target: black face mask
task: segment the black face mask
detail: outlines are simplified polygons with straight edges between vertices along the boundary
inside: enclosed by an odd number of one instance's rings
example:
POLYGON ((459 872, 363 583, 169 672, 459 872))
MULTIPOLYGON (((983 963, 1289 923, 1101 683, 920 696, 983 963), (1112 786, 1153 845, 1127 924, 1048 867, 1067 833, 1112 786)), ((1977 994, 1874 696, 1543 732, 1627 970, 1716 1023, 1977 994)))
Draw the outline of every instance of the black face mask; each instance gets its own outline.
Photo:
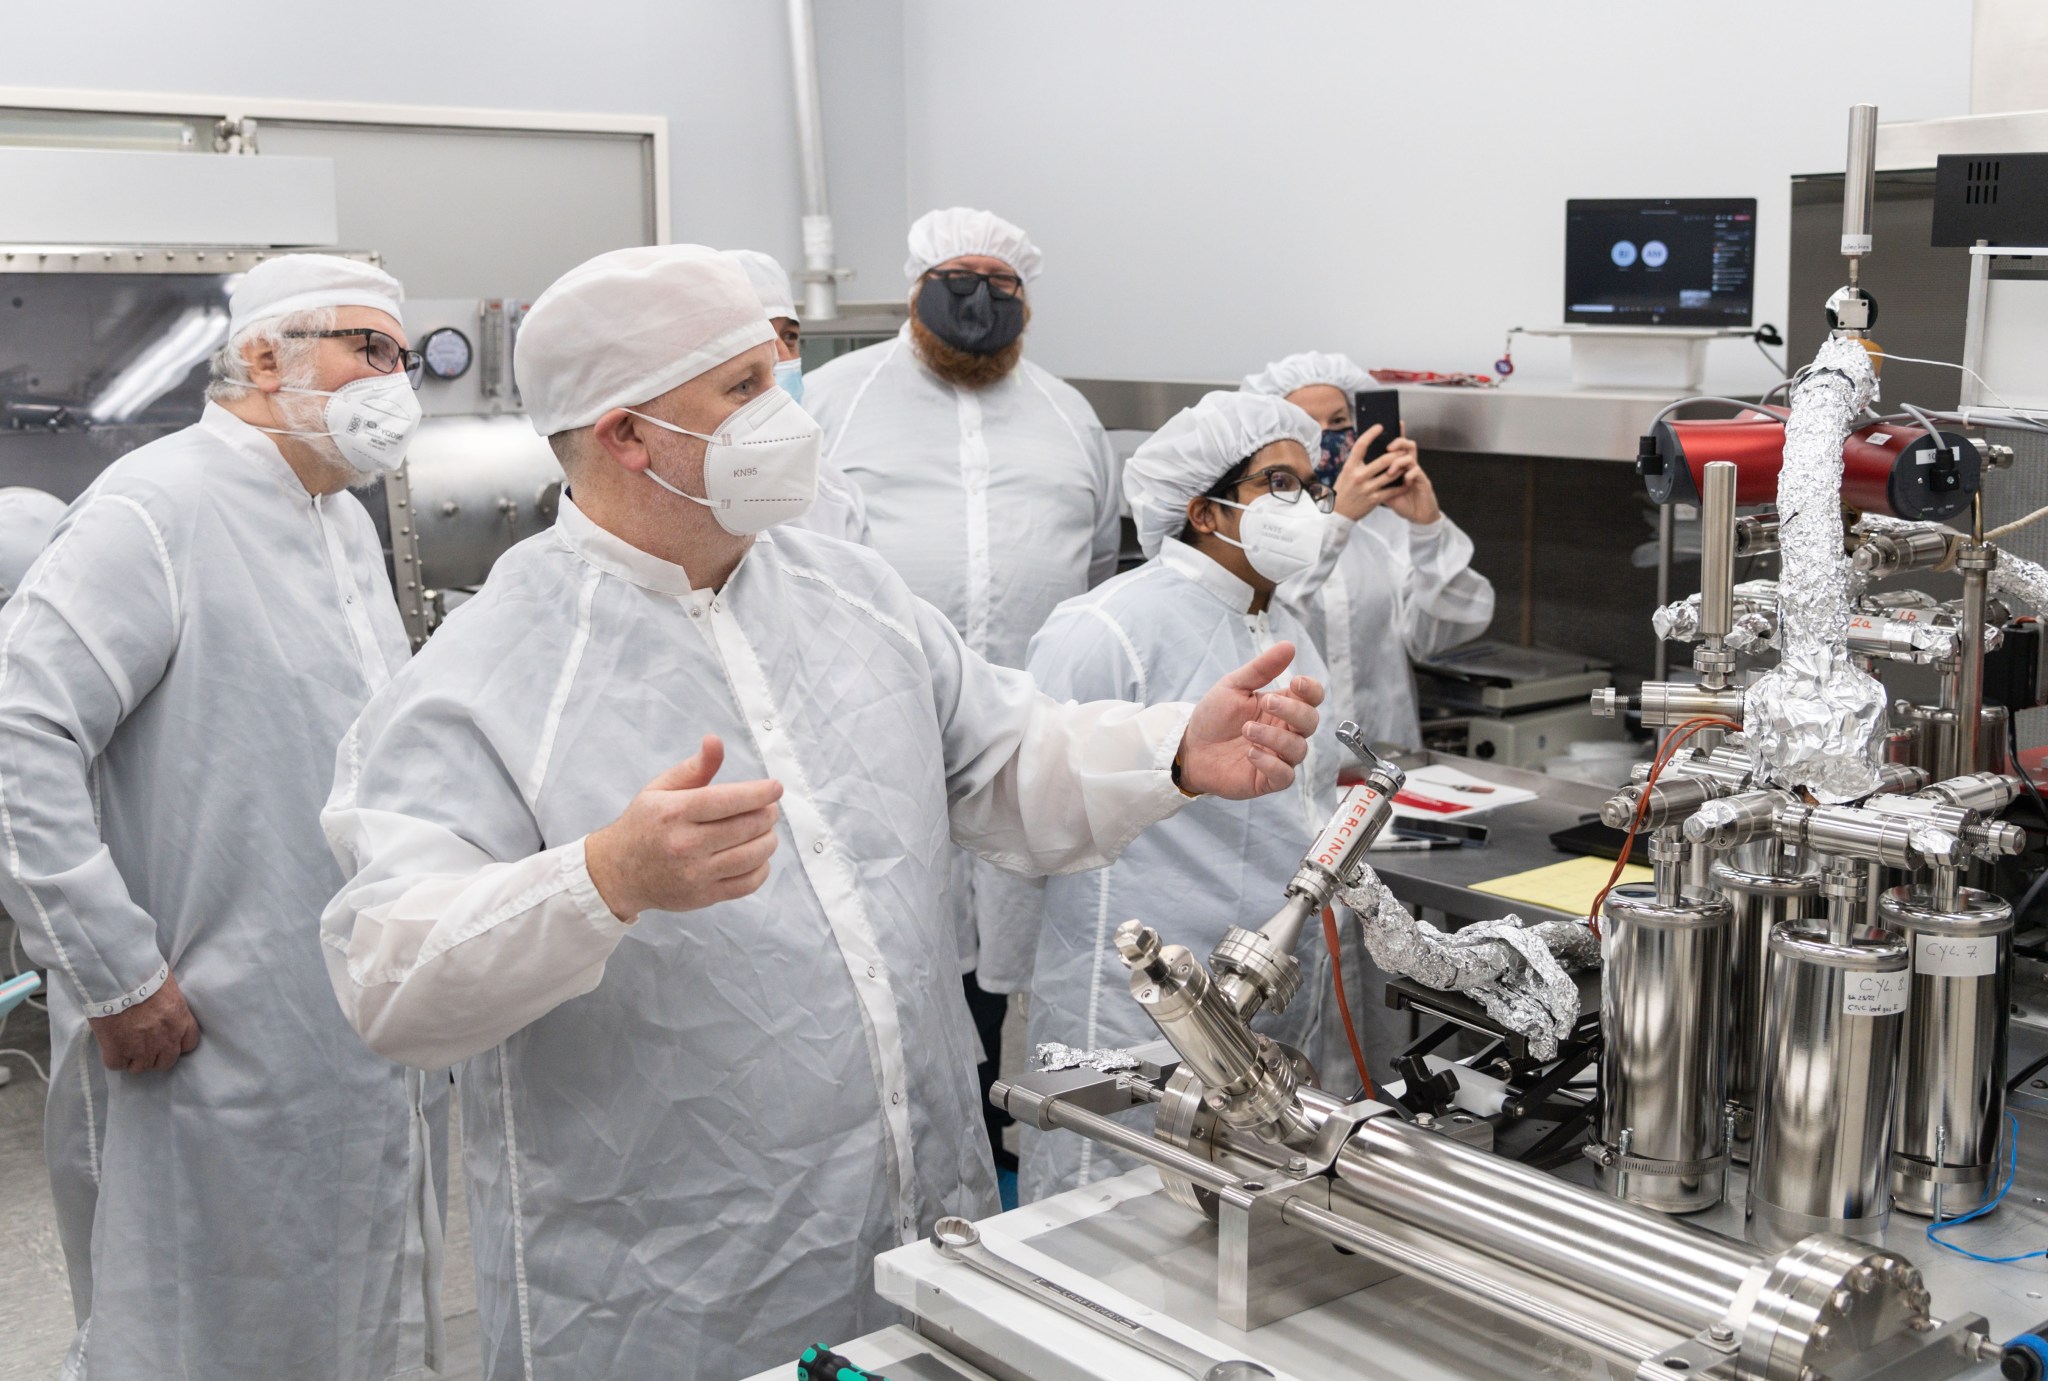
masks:
POLYGON ((1356 440, 1356 428, 1335 429, 1322 431, 1320 453, 1315 468, 1316 478, 1334 488, 1338 475, 1356 440))
POLYGON ((938 279, 926 279, 917 296, 916 309, 919 320, 943 343, 973 355, 995 355, 1018 338, 1024 326, 1024 303, 1020 297, 998 297, 985 280, 975 283, 972 292, 957 296, 950 284, 938 279))

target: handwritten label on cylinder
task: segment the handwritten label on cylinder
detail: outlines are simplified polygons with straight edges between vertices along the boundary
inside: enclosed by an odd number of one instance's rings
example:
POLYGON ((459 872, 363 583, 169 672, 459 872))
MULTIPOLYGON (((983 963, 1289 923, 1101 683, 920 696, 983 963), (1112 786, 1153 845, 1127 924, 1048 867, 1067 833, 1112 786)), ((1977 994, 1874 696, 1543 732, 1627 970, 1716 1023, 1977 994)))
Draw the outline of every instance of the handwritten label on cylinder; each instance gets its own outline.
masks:
POLYGON ((1903 971, 1889 973, 1871 972, 1851 972, 1845 975, 1843 1013, 1849 1016, 1875 1017, 1900 1013, 1906 1009, 1911 976, 1903 971))
POLYGON ((1916 936, 1914 969, 1918 973, 1943 977, 1977 977, 1993 975, 1997 970, 1998 942, 1995 937, 1977 938, 1923 933, 1916 936))

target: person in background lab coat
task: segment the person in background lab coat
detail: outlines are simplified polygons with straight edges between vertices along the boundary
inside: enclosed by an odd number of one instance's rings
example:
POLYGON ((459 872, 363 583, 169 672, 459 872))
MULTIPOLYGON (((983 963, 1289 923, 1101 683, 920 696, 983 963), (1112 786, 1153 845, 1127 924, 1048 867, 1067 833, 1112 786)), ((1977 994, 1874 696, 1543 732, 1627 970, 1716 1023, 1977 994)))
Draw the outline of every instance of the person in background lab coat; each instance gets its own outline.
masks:
MULTIPOLYGON (((775 337, 776 360, 774 371, 776 382, 801 404, 806 391, 801 356, 802 332, 789 276, 777 260, 758 250, 732 250, 726 252, 740 263, 766 314, 775 337)), ((817 503, 794 526, 862 543, 868 542, 868 527, 862 494, 834 464, 820 462, 817 503)))
POLYGON ((1286 398, 1315 418, 1321 429, 1317 471, 1338 492, 1334 523, 1354 526, 1333 571, 1317 585, 1283 589, 1280 597, 1298 612, 1329 666, 1333 711, 1361 723, 1372 741, 1403 750, 1420 749, 1422 736, 1410 660, 1440 653, 1484 634, 1494 614, 1494 591, 1489 581, 1472 568, 1473 542, 1441 509, 1413 442, 1403 435, 1369 465, 1362 456, 1378 431, 1358 436, 1352 417, 1352 393, 1377 387, 1369 375, 1344 355, 1312 352, 1287 356, 1243 380, 1245 392, 1286 398))
MULTIPOLYGON (((1056 605, 1115 574, 1120 538, 1115 454, 1091 407, 1076 390, 1023 357, 1032 285, 1041 272, 1041 252, 1021 229, 988 211, 957 207, 929 212, 914 223, 908 237, 912 317, 896 338, 830 361, 809 377, 806 404, 826 431, 825 460, 843 471, 864 494, 870 540, 915 593, 941 609, 972 650, 1000 666, 1021 667, 1029 641, 1056 605)), ((983 1091, 994 1081, 1005 995, 1028 982, 1028 954, 1008 951, 1000 925, 981 925, 1009 889, 1007 880, 963 851, 955 856, 947 898, 960 935, 959 963, 984 1052, 983 1091), (976 974, 985 943, 992 961, 976 974)), ((992 1142, 1008 1117, 984 1108, 992 1142)))
POLYGON ((240 280, 200 421, 118 459, 80 496, 0 616, 0 801, 11 839, 0 894, 32 960, 49 971, 53 1045, 46 1148, 79 1324, 65 1374, 93 1378, 397 1378, 438 1363, 440 1321, 433 1080, 366 1051, 331 1000, 316 919, 341 878, 317 826, 337 744, 363 704, 409 655, 371 517, 348 489, 396 468, 420 416, 396 279, 336 255, 287 255, 261 263, 240 280))

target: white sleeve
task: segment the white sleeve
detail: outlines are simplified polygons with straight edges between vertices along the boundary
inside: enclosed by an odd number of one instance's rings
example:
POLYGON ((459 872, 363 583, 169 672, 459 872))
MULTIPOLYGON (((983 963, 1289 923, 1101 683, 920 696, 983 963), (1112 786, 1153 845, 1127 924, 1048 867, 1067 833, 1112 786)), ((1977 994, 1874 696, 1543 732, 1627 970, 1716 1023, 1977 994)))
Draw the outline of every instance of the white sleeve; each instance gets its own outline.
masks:
POLYGON ((1122 542, 1119 465, 1114 448, 1100 425, 1090 425, 1085 432, 1090 453, 1097 470, 1101 488, 1098 498, 1097 523, 1091 546, 1089 584, 1091 588, 1113 577, 1117 572, 1122 542))
POLYGON ((943 615, 919 601, 919 633, 932 669, 932 691, 941 727, 947 774, 953 840, 1012 872, 1029 875, 1076 872, 1106 866, 1144 829, 1175 814, 1188 799, 1171 781, 1171 769, 1193 707, 1183 702, 1146 706, 1113 700, 1063 704, 1040 692, 1026 673, 994 666, 967 648, 943 615))
POLYGON ((348 880, 322 915, 322 938, 329 976, 344 1013, 372 1050, 395 1062, 438 1069, 490 1048, 567 1000, 597 987, 608 959, 629 928, 609 911, 588 875, 582 839, 544 850, 529 809, 495 755, 486 751, 474 726, 422 713, 381 720, 390 692, 376 699, 339 747, 336 789, 322 815, 323 828, 348 880), (406 769, 423 766, 439 780, 464 782, 459 817, 435 819, 434 792, 400 788, 406 769))
POLYGON ((1485 632, 1494 615, 1494 589, 1486 578, 1470 568, 1474 547, 1469 537, 1447 517, 1440 517, 1435 523, 1410 526, 1403 577, 1404 642, 1410 657, 1424 658, 1475 639, 1485 632))

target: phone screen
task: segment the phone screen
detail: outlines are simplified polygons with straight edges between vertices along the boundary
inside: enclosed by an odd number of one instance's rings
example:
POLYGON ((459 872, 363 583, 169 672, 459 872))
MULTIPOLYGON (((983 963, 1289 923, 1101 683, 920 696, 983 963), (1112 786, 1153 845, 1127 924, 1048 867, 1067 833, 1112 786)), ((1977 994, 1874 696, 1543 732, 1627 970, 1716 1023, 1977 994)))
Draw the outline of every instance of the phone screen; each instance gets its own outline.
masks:
POLYGON ((1369 463, 1384 455, 1393 441, 1401 437, 1401 421, 1398 389, 1379 389, 1356 391, 1353 401, 1353 418, 1358 434, 1362 435, 1376 425, 1382 426, 1382 431, 1367 448, 1362 459, 1369 463))

